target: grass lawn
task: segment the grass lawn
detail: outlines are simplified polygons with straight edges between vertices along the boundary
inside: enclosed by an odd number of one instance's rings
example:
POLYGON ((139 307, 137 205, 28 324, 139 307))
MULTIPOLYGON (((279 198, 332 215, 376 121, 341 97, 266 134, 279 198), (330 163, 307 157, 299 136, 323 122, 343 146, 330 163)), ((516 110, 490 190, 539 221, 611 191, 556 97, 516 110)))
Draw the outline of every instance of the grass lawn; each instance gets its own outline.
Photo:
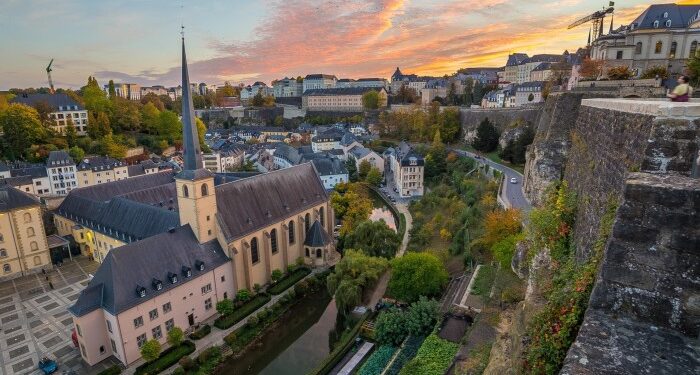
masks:
POLYGON ((472 289, 471 294, 480 296, 484 297, 488 297, 495 277, 496 271, 494 267, 489 265, 485 265, 480 268, 472 289))

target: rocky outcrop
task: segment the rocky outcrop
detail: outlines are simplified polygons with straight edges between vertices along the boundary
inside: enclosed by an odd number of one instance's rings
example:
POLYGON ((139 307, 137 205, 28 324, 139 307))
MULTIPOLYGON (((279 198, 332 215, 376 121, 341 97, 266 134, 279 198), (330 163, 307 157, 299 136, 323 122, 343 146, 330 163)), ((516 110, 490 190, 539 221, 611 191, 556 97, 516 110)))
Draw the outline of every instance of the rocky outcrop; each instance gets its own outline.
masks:
POLYGON ((541 111, 541 105, 533 105, 533 106, 513 108, 487 109, 479 108, 460 108, 460 118, 466 143, 471 143, 476 135, 476 129, 481 122, 486 118, 501 132, 503 132, 511 127, 513 123, 532 124, 538 124, 541 111))
POLYGON ((501 134, 499 138, 499 145, 502 150, 507 146, 509 142, 516 142, 523 134, 525 130, 525 123, 519 122, 517 126, 505 129, 501 134))

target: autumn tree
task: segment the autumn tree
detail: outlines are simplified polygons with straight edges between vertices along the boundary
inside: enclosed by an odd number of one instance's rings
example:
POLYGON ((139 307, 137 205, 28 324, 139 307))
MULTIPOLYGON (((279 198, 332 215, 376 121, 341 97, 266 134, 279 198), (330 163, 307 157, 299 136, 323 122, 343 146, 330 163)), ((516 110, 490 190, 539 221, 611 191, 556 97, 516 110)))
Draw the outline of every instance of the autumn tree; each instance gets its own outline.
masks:
POLYGON ((373 204, 360 184, 354 183, 339 183, 331 194, 331 203, 337 217, 341 218, 343 224, 340 231, 341 235, 345 235, 359 223, 367 219, 373 208, 373 204))
POLYGON ((0 139, 4 156, 11 160, 14 160, 21 157, 24 152, 33 144, 43 140, 47 133, 47 129, 41 124, 38 113, 34 108, 21 104, 10 104, 5 111, 0 112, 0 130, 4 134, 0 139))
POLYGON ((375 90, 369 90, 362 95, 362 103, 364 108, 370 110, 374 110, 379 108, 379 93, 375 90))
POLYGON ((609 79, 614 80, 626 80, 632 77, 633 74, 629 67, 625 65, 620 66, 612 67, 607 71, 607 75, 609 79))
POLYGON ((521 215, 519 210, 511 208, 504 210, 495 210, 487 213, 484 222, 484 232, 481 239, 486 246, 490 247, 499 241, 509 236, 517 234, 521 231, 521 215))
POLYGON ((372 167, 372 165, 367 160, 363 160, 359 165, 358 172, 358 178, 362 181, 364 181, 372 167))
POLYGON ((153 102, 149 101, 141 108, 141 117, 142 129, 151 134, 157 134, 160 110, 156 106, 153 102))
POLYGON ((590 80, 594 80, 598 78, 602 74, 603 60, 595 60, 588 57, 583 60, 580 68, 579 73, 584 79, 590 80))

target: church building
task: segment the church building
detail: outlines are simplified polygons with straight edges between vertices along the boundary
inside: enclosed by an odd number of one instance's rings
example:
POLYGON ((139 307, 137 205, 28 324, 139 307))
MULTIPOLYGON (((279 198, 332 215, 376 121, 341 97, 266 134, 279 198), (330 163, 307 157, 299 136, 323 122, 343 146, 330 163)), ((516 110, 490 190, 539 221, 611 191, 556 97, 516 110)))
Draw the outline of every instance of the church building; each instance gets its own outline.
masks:
MULTIPOLYGON (((265 174, 242 175, 213 173, 203 167, 190 90, 183 90, 182 107, 184 168, 180 174, 168 171, 72 190, 58 209, 55 220, 60 235, 73 235, 85 253, 101 263, 93 278, 70 309, 82 357, 88 364, 93 365, 111 356, 128 365, 139 359, 141 345, 153 338, 165 345, 167 332, 176 326, 186 331, 214 316, 217 302, 235 296, 238 290, 269 284, 273 270, 285 270, 300 259, 308 266, 327 266, 339 260, 331 235, 334 218, 328 195, 313 164, 308 163, 265 174)), ((183 38, 182 45, 182 87, 190 87, 183 38)))

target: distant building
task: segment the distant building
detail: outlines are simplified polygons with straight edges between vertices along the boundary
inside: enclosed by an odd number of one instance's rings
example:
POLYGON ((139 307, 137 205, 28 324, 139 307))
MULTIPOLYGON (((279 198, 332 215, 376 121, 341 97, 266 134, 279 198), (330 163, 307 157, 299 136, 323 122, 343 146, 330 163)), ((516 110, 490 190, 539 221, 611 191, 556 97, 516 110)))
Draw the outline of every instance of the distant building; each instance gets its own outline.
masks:
MULTIPOLYGON (((140 85, 133 83, 114 83, 115 96, 123 98, 133 100, 141 100, 141 89, 140 85)), ((109 94, 109 84, 103 86, 105 92, 109 94)))
POLYGON ((499 80, 498 73, 502 68, 476 67, 470 68, 460 69, 459 73, 456 76, 456 78, 462 81, 470 77, 474 82, 479 81, 483 86, 490 85, 496 85, 499 80))
POLYGON ((336 88, 337 77, 335 75, 321 74, 310 74, 304 77, 303 84, 303 94, 308 90, 315 89, 321 89, 336 88))
POLYGON ((516 91, 515 100, 516 106, 520 106, 528 104, 543 102, 544 100, 542 93, 546 83, 541 81, 535 82, 527 82, 517 86, 516 91), (529 99, 532 95, 532 100, 529 99))
POLYGON ((123 162, 107 156, 91 156, 84 159, 77 165, 77 175, 78 187, 84 187, 96 185, 109 182, 122 180, 128 178, 128 166, 123 162))
POLYGON ((53 109, 53 112, 49 113, 49 117, 53 122, 52 129, 58 133, 65 134, 65 129, 68 123, 72 122, 76 130, 78 135, 87 135, 88 113, 86 109, 66 94, 60 93, 56 94, 23 94, 19 95, 12 100, 13 103, 18 103, 33 106, 43 102, 53 109))
POLYGON ((76 166, 73 160, 70 156, 67 151, 60 150, 62 151, 51 151, 47 159, 46 164, 47 173, 51 187, 51 193, 54 195, 66 195, 72 190, 78 187, 76 171, 76 166))
POLYGON ((39 272, 43 269, 50 269, 52 265, 42 218, 42 211, 39 201, 33 196, 7 185, 0 185, 0 280, 6 280, 29 274, 39 272))
POLYGON ((546 81, 552 77, 553 73, 552 67, 552 63, 548 62, 542 62, 533 69, 530 74, 529 82, 546 81))
POLYGON ((273 83, 273 93, 276 98, 291 97, 301 97, 303 92, 303 82, 298 82, 296 78, 289 78, 285 77, 285 78, 278 80, 273 83))
POLYGON ((262 95, 263 97, 266 96, 274 95, 274 89, 268 86, 263 82, 258 81, 251 85, 247 86, 241 89, 240 94, 240 98, 242 103, 247 103, 251 100, 258 94, 262 95))
POLYGON ((384 171, 384 159, 378 154, 372 150, 361 145, 356 145, 347 151, 348 158, 352 158, 355 162, 358 169, 360 165, 363 161, 367 161, 372 167, 377 168, 383 175, 384 171))
POLYGON ((381 88, 376 88, 356 87, 354 88, 341 88, 319 89, 313 89, 305 91, 302 98, 302 107, 310 111, 327 111, 350 112, 364 112, 364 107, 362 101, 362 96, 367 92, 371 90, 379 91, 379 108, 387 107, 387 93, 385 89, 381 88))
POLYGON ((142 97, 149 94, 153 94, 158 96, 163 95, 168 95, 168 90, 163 86, 154 86, 150 87, 141 87, 140 91, 141 97, 142 97))
POLYGON ((415 152, 407 142, 401 142, 394 152, 389 154, 389 165, 394 178, 395 183, 401 197, 423 196, 424 191, 424 168, 425 162, 422 156, 415 152))
POLYGON ((225 142, 225 144, 215 149, 208 153, 203 154, 203 159, 204 167, 210 171, 220 173, 229 171, 230 169, 238 167, 242 165, 245 153, 245 146, 230 142, 225 142))
POLYGON ((349 181, 349 176, 348 171, 343 161, 334 157, 327 156, 325 157, 315 158, 311 160, 326 190, 334 189, 337 184, 347 182, 349 181))
POLYGON ((341 130, 334 128, 330 129, 320 133, 313 137, 311 145, 313 152, 318 152, 330 150, 335 149, 342 149, 340 143, 345 133, 341 130))

